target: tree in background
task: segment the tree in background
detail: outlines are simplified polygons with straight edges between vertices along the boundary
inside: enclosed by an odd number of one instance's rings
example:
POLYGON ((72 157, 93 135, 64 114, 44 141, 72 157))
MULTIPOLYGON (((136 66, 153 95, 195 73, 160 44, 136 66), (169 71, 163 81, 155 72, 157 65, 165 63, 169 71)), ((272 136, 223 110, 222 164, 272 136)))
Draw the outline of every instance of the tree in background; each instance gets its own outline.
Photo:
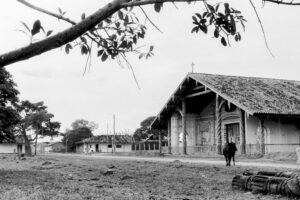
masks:
POLYGON ((97 128, 98 130, 98 124, 92 121, 90 121, 83 119, 79 119, 75 120, 74 122, 72 122, 71 126, 72 130, 73 130, 84 127, 89 128, 91 132, 94 132, 97 128))
POLYGON ((58 135, 58 131, 60 127, 60 123, 59 122, 51 121, 54 116, 53 114, 49 113, 48 114, 47 108, 44 104, 44 102, 31 103, 30 101, 26 100, 19 103, 18 108, 18 112, 20 113, 21 119, 17 127, 21 133, 24 138, 25 142, 25 148, 26 154, 30 155, 32 154, 30 144, 30 140, 28 136, 27 132, 31 130, 35 132, 35 155, 36 153, 37 139, 39 135, 46 135, 51 136, 58 135))
POLYGON ((16 88, 16 85, 12 79, 12 76, 7 72, 5 68, 0 68, 0 143, 4 140, 9 141, 13 141, 14 139, 14 126, 19 122, 20 118, 20 117, 16 109, 16 106, 19 100, 18 97, 19 92, 16 88))
POLYGON ((76 142, 82 141, 84 139, 92 137, 93 135, 90 129, 91 128, 85 127, 81 127, 71 130, 67 130, 62 140, 63 143, 66 144, 67 151, 70 152, 75 152, 76 150, 76 142))
POLYGON ((155 118, 155 116, 151 116, 147 118, 140 123, 140 127, 137 129, 135 131, 133 135, 135 141, 139 141, 147 139, 155 140, 159 140, 159 134, 161 134, 161 137, 167 136, 166 131, 162 130, 152 129, 150 129, 150 126, 153 121, 155 118))

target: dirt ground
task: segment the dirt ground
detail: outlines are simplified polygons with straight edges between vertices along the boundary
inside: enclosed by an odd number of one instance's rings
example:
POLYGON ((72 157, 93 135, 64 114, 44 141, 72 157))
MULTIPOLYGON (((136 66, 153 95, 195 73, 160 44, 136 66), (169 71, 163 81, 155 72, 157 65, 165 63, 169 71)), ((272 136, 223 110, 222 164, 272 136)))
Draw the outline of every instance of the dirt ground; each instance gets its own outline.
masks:
MULTIPOLYGON (((255 194, 248 192, 231 189, 231 181, 234 176, 241 173, 248 168, 239 166, 229 167, 219 165, 197 164, 189 164, 178 161, 168 162, 131 161, 102 158, 95 159, 87 156, 85 157, 50 155, 31 157, 26 157, 25 160, 20 160, 12 155, 0 155, 0 200, 54 200, 105 199, 109 200, 116 199, 152 200, 183 199, 187 200, 192 199, 239 199, 243 200, 254 199, 268 200, 279 199, 287 199, 287 197, 271 195, 255 194)), ((267 168, 270 170, 277 170, 273 168, 267 168)), ((260 169, 251 167, 251 169, 260 169)))

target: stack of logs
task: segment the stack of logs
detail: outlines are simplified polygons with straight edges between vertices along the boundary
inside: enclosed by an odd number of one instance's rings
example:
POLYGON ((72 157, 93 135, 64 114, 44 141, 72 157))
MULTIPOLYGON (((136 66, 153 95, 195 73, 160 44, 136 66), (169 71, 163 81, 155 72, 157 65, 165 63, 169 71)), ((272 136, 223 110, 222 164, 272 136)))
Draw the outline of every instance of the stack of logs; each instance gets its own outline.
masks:
POLYGON ((259 171, 253 171, 247 170, 243 172, 243 175, 238 175, 233 178, 232 183, 232 187, 239 189, 267 194, 278 194, 290 196, 295 197, 300 197, 300 174, 291 172, 281 172, 259 171))

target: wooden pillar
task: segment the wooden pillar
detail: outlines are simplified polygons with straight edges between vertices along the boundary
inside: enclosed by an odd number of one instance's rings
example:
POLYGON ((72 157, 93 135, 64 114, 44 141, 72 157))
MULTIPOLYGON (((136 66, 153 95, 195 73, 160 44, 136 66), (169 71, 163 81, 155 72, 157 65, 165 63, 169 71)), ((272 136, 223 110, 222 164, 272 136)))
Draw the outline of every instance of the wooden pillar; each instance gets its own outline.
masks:
POLYGON ((245 114, 244 110, 240 109, 240 148, 241 154, 246 154, 246 143, 245 128, 245 114))
POLYGON ((265 140, 264 129, 265 131, 264 123, 264 119, 260 118, 259 119, 259 124, 261 132, 260 135, 260 153, 264 155, 265 153, 265 140))
POLYGON ((179 148, 180 150, 179 145, 179 132, 182 130, 179 130, 179 118, 175 118, 174 122, 175 134, 174 140, 176 141, 174 141, 175 145, 175 154, 179 154, 180 153, 179 148))
POLYGON ((186 103, 184 98, 182 101, 182 124, 183 140, 183 152, 182 152, 185 156, 187 153, 187 149, 186 134, 186 103))
POLYGON ((168 154, 171 154, 171 117, 168 121, 168 154))
POLYGON ((217 152, 218 154, 222 154, 222 142, 221 125, 221 113, 219 108, 220 102, 220 98, 217 94, 216 96, 215 109, 216 120, 215 127, 215 131, 217 138, 216 145, 217 143, 217 152))
POLYGON ((161 137, 161 132, 159 132, 159 153, 162 154, 162 145, 161 142, 162 144, 161 137))
POLYGON ((221 133, 223 133, 223 137, 222 141, 224 146, 228 143, 232 141, 229 141, 229 137, 227 127, 226 125, 222 126, 221 127, 221 133))

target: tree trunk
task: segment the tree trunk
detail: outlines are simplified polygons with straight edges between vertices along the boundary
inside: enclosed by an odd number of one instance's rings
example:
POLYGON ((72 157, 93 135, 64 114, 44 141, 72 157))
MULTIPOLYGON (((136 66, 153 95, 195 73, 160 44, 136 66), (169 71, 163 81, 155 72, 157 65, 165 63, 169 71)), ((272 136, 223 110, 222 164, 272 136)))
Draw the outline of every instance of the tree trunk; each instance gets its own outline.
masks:
POLYGON ((26 134, 26 132, 25 128, 22 127, 22 131, 21 131, 25 141, 25 153, 26 155, 30 155, 31 157, 32 153, 30 143, 30 142, 26 134))

